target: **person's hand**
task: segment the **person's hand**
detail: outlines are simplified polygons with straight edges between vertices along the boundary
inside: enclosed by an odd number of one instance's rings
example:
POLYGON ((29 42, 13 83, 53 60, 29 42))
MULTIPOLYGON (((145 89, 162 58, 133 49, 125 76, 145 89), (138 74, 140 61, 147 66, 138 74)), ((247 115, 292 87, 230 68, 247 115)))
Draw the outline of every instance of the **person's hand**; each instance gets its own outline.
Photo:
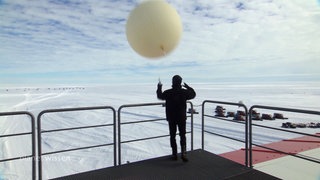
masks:
POLYGON ((191 87, 189 86, 184 82, 183 88, 184 87, 188 89, 191 87))
POLYGON ((162 87, 162 83, 160 81, 157 85, 158 89, 161 89, 162 87))

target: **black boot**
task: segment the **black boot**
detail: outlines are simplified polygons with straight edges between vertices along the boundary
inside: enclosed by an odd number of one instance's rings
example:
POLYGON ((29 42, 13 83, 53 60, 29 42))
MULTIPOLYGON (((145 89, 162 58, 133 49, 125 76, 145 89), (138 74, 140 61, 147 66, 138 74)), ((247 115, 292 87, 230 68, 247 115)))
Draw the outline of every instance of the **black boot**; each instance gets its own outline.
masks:
POLYGON ((181 149, 181 158, 183 161, 184 162, 188 162, 189 161, 186 154, 186 146, 182 146, 181 149))
POLYGON ((172 148, 172 155, 171 159, 175 161, 178 160, 177 152, 177 148, 172 148))

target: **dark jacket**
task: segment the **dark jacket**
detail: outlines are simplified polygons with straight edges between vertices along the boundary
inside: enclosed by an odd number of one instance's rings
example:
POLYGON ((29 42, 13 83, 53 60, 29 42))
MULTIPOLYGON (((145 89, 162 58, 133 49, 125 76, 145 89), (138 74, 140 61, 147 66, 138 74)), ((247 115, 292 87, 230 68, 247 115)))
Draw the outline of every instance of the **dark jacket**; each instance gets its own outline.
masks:
POLYGON ((162 91, 162 86, 158 86, 157 93, 157 97, 162 100, 166 100, 166 112, 167 120, 170 122, 178 122, 185 121, 186 119, 186 101, 192 99, 196 96, 196 94, 193 88, 186 86, 186 89, 182 88, 181 85, 174 86, 173 84, 173 87, 163 92, 162 91))

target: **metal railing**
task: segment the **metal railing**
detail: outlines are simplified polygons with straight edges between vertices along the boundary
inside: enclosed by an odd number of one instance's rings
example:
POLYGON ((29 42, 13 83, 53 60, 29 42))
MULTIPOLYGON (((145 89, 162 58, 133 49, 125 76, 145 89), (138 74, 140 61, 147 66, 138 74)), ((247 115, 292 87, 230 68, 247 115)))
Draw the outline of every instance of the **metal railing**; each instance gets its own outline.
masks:
POLYGON ((288 155, 306 160, 317 163, 320 163, 319 159, 312 158, 305 156, 290 153, 279 150, 272 148, 267 147, 262 145, 256 144, 252 142, 252 126, 255 126, 274 130, 286 132, 303 135, 306 136, 315 137, 320 139, 320 136, 319 136, 312 134, 305 133, 287 130, 288 129, 283 129, 272 127, 257 124, 253 124, 252 121, 252 113, 254 109, 262 109, 271 110, 284 111, 288 112, 305 114, 316 115, 320 115, 320 112, 318 111, 305 110, 288 108, 278 107, 267 106, 257 105, 253 105, 249 110, 249 152, 250 167, 253 167, 252 162, 252 145, 270 150, 276 152, 288 155))
MULTIPOLYGON (((132 104, 120 106, 118 110, 118 116, 116 116, 116 111, 113 107, 109 106, 86 107, 57 109, 51 109, 40 112, 37 118, 37 138, 36 136, 35 119, 32 113, 25 111, 0 113, 0 116, 6 116, 25 115, 30 117, 31 121, 31 132, 26 132, 0 135, 0 139, 17 136, 31 135, 32 149, 32 154, 21 157, 12 157, 5 159, 0 159, 0 163, 10 161, 19 160, 27 158, 32 158, 32 179, 36 179, 36 163, 38 160, 38 178, 42 180, 42 156, 85 149, 109 146, 113 146, 113 154, 114 166, 121 165, 121 145, 127 143, 167 137, 171 136, 167 134, 123 141, 121 139, 121 127, 130 124, 152 122, 163 121, 167 118, 156 118, 144 120, 122 122, 123 109, 136 107, 157 106, 164 107, 165 103, 158 103, 132 104), (42 153, 42 134, 63 131, 68 131, 82 129, 97 128, 100 127, 113 127, 113 142, 90 146, 69 149, 42 153), (42 116, 45 114, 52 113, 76 111, 86 111, 89 110, 111 110, 112 112, 113 123, 107 124, 99 124, 87 126, 65 128, 61 129, 42 130, 42 116), (117 128, 118 130, 118 140, 116 138, 117 128), (36 145, 38 145, 38 153, 36 153, 36 145), (118 121, 116 121, 116 117, 118 117, 118 121)), ((252 115, 254 109, 259 109, 283 111, 297 113, 315 115, 320 115, 319 111, 304 110, 257 105, 253 105, 248 111, 247 107, 243 104, 228 102, 205 100, 202 104, 202 116, 201 114, 202 122, 201 131, 202 141, 202 149, 204 149, 204 145, 205 133, 211 134, 236 141, 245 143, 245 165, 252 168, 252 145, 263 148, 276 152, 292 156, 320 164, 320 160, 315 158, 309 157, 302 155, 286 152, 255 143, 253 143, 252 135, 253 133, 252 128, 253 126, 291 133, 319 138, 320 136, 281 128, 267 126, 260 124, 254 124, 252 115), (212 118, 222 121, 226 121, 234 123, 239 123, 244 124, 245 140, 235 138, 205 130, 205 117, 212 118), (246 115, 245 117, 245 121, 240 122, 207 114, 205 112, 207 104, 218 104, 241 107, 244 109, 246 115)), ((193 150, 193 111, 186 117, 191 118, 190 131, 186 132, 191 134, 191 150, 193 150)), ((189 107, 193 110, 193 104, 188 100, 189 107)), ((141 114, 137 113, 138 117, 141 114)))
POLYGON ((248 118, 247 113, 248 115, 248 110, 246 106, 245 105, 240 103, 226 102, 219 101, 205 100, 202 104, 202 144, 201 142, 203 151, 204 149, 204 135, 205 131, 206 133, 214 135, 225 138, 240 142, 245 143, 245 165, 248 166, 248 153, 249 155, 248 148, 248 128, 249 124, 248 122, 248 118), (227 136, 209 131, 205 130, 205 117, 213 118, 222 121, 226 121, 234 123, 239 123, 243 124, 243 122, 236 121, 223 118, 206 114, 205 113, 205 105, 210 103, 211 104, 220 104, 227 105, 236 106, 244 108, 245 114, 246 114, 245 119, 245 123, 244 121, 245 127, 244 131, 245 133, 245 139, 244 141, 239 139, 227 136))
POLYGON ((38 120, 37 124, 38 136, 38 166, 39 170, 38 171, 39 179, 42 179, 42 159, 41 157, 45 155, 55 154, 65 152, 80 150, 94 148, 113 145, 114 147, 114 165, 115 167, 117 163, 116 156, 116 112, 114 108, 110 106, 98 106, 96 107, 87 107, 73 108, 55 109, 45 110, 39 113, 37 120, 38 120), (112 126, 113 128, 113 143, 108 143, 91 146, 81 147, 79 148, 75 148, 64 150, 42 153, 42 148, 41 135, 44 133, 49 133, 61 131, 68 131, 82 129, 93 128, 102 127, 106 127, 108 126, 112 126), (42 121, 41 123, 41 118, 44 114, 51 113, 64 112, 77 111, 98 110, 102 110, 104 109, 108 109, 112 111, 113 115, 113 123, 107 124, 101 124, 88 126, 76 127, 60 129, 48 130, 43 130, 41 129, 42 121))
POLYGON ((2 138, 19 136, 30 135, 31 135, 31 141, 32 147, 31 145, 32 153, 33 154, 20 157, 16 157, 4 159, 0 159, 0 163, 9 161, 20 160, 28 158, 32 158, 32 179, 35 180, 36 178, 36 151, 35 132, 35 119, 33 115, 33 114, 30 113, 25 111, 20 111, 18 112, 6 112, 0 113, 0 116, 7 116, 22 115, 26 115, 30 117, 31 121, 31 131, 29 132, 19 133, 3 135, 0 135, 0 139, 2 138))
MULTIPOLYGON (((144 138, 129 140, 125 141, 121 141, 121 126, 123 125, 141 123, 152 122, 161 121, 165 121, 166 119, 167 118, 162 118, 143 120, 137 121, 121 122, 121 117, 122 109, 127 108, 136 107, 155 106, 159 106, 164 107, 165 105, 165 103, 145 103, 143 104, 133 104, 123 105, 119 107, 118 112, 118 161, 120 166, 121 164, 121 144, 134 142, 147 140, 161 138, 165 137, 169 137, 170 135, 168 134, 157 136, 148 137, 144 138)), ((191 110, 190 116, 186 116, 191 118, 191 131, 185 133, 191 133, 191 150, 193 150, 193 113, 191 110)), ((191 107, 191 109, 193 109, 193 105, 190 101, 186 102, 189 103, 191 107)))

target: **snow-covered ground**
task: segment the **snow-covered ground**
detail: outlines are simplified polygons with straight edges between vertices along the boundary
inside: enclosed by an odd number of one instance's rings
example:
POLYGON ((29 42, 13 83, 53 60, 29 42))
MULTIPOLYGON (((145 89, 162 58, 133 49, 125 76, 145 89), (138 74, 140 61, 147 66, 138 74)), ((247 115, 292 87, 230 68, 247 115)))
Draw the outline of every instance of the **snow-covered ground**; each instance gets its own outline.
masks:
MULTIPOLYGON (((121 105, 160 102, 156 97, 156 84, 134 84, 130 85, 122 85, 75 87, 41 87, 19 88, 0 88, 0 112, 23 111, 29 111, 36 116, 43 110, 47 109, 98 106, 112 106, 117 110, 121 105)), ((197 91, 197 96, 192 102, 200 114, 194 115, 194 149, 201 148, 201 105, 204 100, 211 100, 233 102, 237 103, 241 100, 248 108, 253 105, 264 105, 281 107, 296 108, 319 111, 320 107, 320 83, 316 82, 301 83, 243 84, 239 83, 231 84, 190 84, 197 91)), ((108 146, 43 156, 43 177, 47 179, 105 167, 113 165, 113 146, 108 146)), ((43 153, 79 147, 112 143, 113 127, 100 127, 95 128, 49 133, 42 134, 42 149, 43 153)), ((45 114, 42 118, 42 130, 47 130, 112 123, 112 112, 108 110, 55 113, 45 114)), ((125 163, 170 154, 169 137, 158 139, 122 144, 121 163, 125 163)), ((166 121, 156 121, 147 123, 123 125, 121 129, 121 141, 134 139, 168 134, 168 129, 166 121)), ((0 159, 27 155, 31 154, 30 136, 0 138, 0 159)), ((31 178, 31 158, 0 163, 0 179, 26 179, 31 178)), ((138 108, 127 108, 122 110, 121 122, 144 120, 156 118, 164 118, 164 108, 160 106, 149 106, 138 108)), ((242 124, 218 121, 210 118, 205 119, 206 130, 244 140, 244 125, 242 124)), ((6 116, 0 118, 0 135, 26 132, 30 130, 29 119, 25 116, 6 116)), ((237 142, 219 137, 205 134, 205 149, 218 154, 239 149, 245 146, 237 142)), ((290 133, 277 132, 256 127, 253 130, 253 142, 262 144, 298 136, 290 133)), ((304 115, 286 112, 280 112, 290 119, 286 120, 260 121, 254 123, 280 128, 283 122, 288 121, 298 123, 320 122, 319 117, 312 115, 304 115)), ((295 131, 313 134, 319 132, 320 129, 304 128, 296 128, 295 131)), ((216 104, 207 104, 204 113, 213 115, 216 104)), ((225 106, 226 111, 238 111, 239 107, 225 106)), ((274 111, 257 110, 261 113, 274 113, 274 111)), ((164 90, 171 87, 164 85, 164 90)), ((188 128, 190 128, 190 120, 188 120, 188 128)), ((186 137, 190 140, 190 134, 186 137)), ((179 136, 176 141, 179 142, 179 136)))

